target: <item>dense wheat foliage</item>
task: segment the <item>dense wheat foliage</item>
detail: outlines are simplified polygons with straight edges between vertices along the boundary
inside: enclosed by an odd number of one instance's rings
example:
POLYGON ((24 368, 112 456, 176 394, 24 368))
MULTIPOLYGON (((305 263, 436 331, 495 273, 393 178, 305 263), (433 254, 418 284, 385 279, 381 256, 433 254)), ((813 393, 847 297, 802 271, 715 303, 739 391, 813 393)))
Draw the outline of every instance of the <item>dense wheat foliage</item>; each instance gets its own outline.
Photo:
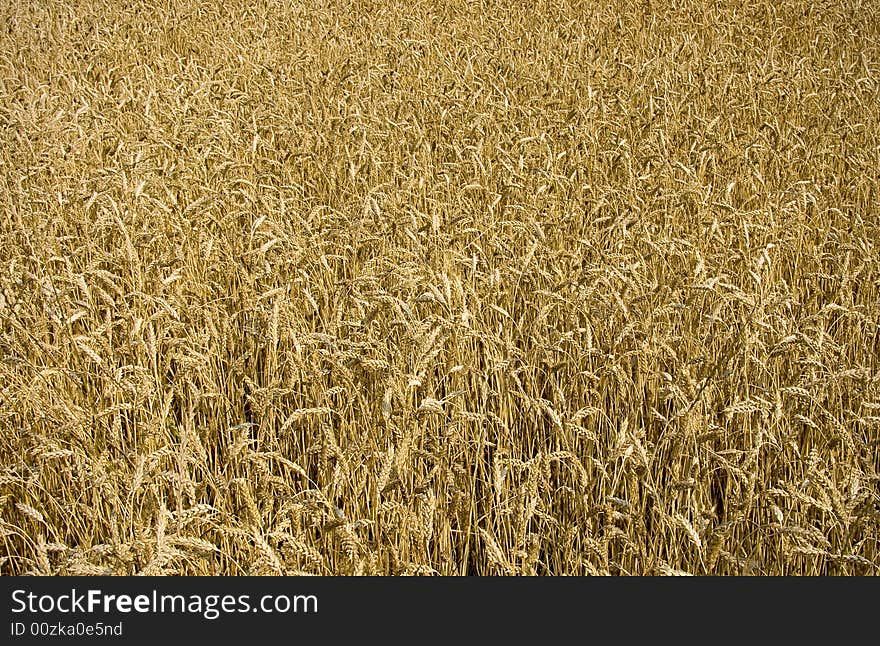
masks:
POLYGON ((515 1, 170 0, 6 0, 0 4, 0 287, 0 572, 7 574, 877 574, 880 564, 880 17, 875 2, 775 0, 515 1))

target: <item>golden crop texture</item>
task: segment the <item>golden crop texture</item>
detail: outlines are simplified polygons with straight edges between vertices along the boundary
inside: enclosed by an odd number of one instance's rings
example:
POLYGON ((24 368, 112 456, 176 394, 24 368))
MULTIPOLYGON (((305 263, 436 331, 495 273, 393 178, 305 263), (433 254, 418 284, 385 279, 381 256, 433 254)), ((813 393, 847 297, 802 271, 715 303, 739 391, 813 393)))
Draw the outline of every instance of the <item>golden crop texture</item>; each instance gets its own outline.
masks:
POLYGON ((880 566, 880 15, 876 2, 776 0, 515 1, 289 0, 4 0, 0 8, 0 569, 2 574, 644 575, 649 574, 876 575, 880 566))

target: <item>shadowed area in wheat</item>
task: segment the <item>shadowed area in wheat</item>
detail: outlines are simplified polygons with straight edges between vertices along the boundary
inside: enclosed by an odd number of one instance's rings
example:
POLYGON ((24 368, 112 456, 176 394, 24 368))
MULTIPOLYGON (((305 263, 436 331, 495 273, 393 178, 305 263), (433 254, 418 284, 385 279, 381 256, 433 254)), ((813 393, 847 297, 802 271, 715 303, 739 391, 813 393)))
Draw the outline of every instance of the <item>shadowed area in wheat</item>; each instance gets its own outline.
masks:
POLYGON ((0 15, 0 574, 878 574, 880 366, 880 16, 874 3, 751 0, 718 2, 334 1, 65 0, 3 3, 0 15))

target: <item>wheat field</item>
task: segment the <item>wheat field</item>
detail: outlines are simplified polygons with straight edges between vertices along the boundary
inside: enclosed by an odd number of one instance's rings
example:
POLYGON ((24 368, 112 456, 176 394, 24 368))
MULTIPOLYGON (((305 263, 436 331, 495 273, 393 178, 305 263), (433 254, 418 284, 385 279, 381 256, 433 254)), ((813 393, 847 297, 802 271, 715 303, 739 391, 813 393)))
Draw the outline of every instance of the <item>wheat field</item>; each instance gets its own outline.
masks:
POLYGON ((5 0, 0 3, 0 459, 0 574, 629 575, 877 575, 880 561, 880 6, 870 1, 732 0, 717 1, 316 0, 5 0))

